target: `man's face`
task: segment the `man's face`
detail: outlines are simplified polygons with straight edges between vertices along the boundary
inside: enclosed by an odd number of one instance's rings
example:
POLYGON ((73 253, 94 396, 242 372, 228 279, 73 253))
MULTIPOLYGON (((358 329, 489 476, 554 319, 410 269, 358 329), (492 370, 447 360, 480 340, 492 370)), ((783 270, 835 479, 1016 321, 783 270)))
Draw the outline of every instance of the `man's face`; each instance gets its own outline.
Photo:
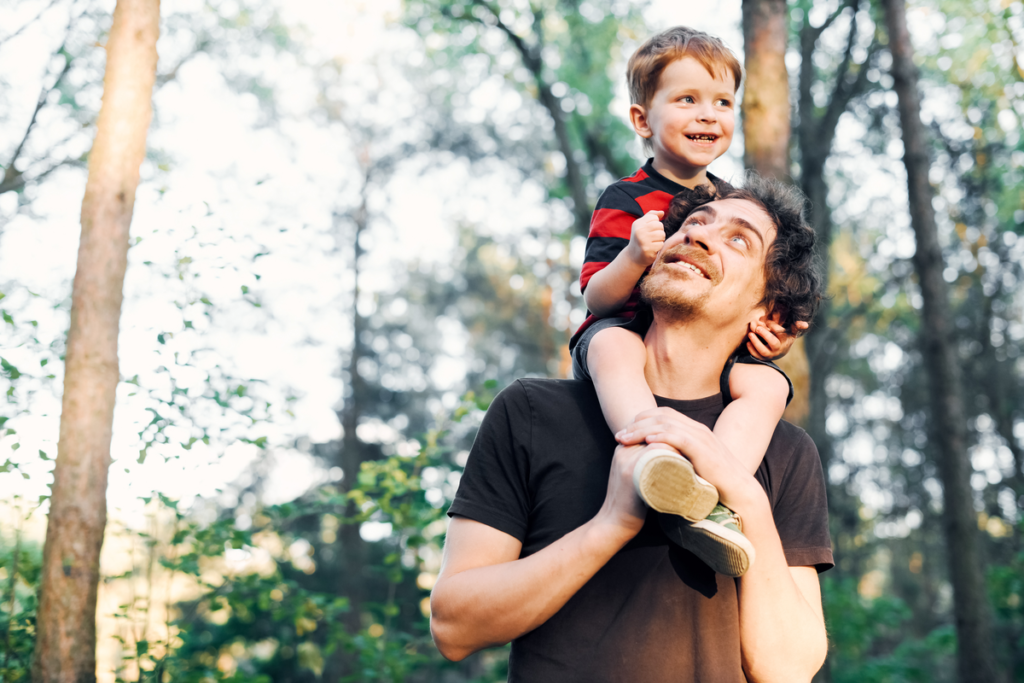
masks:
POLYGON ((734 106, 735 102, 734 83, 731 72, 713 76, 698 60, 687 56, 669 63, 660 75, 657 90, 646 108, 633 105, 645 114, 642 127, 636 131, 644 137, 650 138, 656 159, 676 176, 683 179, 701 175, 706 167, 727 150, 733 137, 735 122, 734 106))
POLYGON ((776 229, 767 213, 757 204, 748 200, 733 198, 715 201, 697 208, 688 216, 678 231, 667 240, 642 284, 643 294, 658 314, 680 319, 689 319, 698 314, 723 326, 744 325, 763 314, 759 306, 765 287, 765 262, 768 249, 776 234, 776 229))

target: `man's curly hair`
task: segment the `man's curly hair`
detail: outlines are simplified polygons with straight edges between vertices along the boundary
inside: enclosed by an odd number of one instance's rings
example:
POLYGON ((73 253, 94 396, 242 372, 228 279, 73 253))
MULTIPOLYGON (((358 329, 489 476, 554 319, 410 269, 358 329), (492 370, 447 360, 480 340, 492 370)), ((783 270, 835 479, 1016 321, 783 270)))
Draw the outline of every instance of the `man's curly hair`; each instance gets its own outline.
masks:
POLYGON ((763 297, 759 304, 765 306, 770 315, 778 315, 779 322, 792 334, 801 333, 794 328, 797 321, 811 322, 823 298, 823 280, 814 249, 816 234, 804 216, 805 199, 799 191, 792 187, 763 177, 753 172, 747 172, 743 186, 738 188, 721 182, 713 195, 706 185, 698 186, 695 190, 678 194, 673 198, 663 222, 667 239, 677 232, 687 217, 698 207, 716 200, 735 198, 754 202, 768 214, 776 229, 776 238, 769 244, 765 264, 765 285, 763 297))

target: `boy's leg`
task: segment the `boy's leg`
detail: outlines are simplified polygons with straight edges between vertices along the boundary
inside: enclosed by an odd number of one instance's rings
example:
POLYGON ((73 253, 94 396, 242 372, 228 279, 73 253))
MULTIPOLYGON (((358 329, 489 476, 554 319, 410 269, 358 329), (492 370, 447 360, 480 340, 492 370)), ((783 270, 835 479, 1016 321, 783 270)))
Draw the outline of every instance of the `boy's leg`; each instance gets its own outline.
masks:
MULTIPOLYGON (((677 544, 691 551, 717 573, 737 577, 745 573, 754 560, 754 548, 742 533, 739 516, 718 503, 718 492, 714 486, 697 475, 687 459, 668 446, 645 454, 637 463, 634 470, 634 484, 638 493, 648 506, 662 513, 661 524, 666 535, 677 544)), ((638 412, 657 406, 645 378, 646 350, 640 335, 620 327, 608 327, 599 330, 578 349, 577 361, 583 361, 594 384, 604 416, 612 431, 616 432, 630 423, 638 412)))
MULTIPOLYGON (((616 432, 628 425, 640 411, 658 407, 645 378, 646 350, 640 335, 617 326, 598 330, 590 341, 586 353, 587 368, 594 383, 602 411, 611 430, 616 432)), ((718 502, 718 492, 714 486, 697 475, 689 461, 677 452, 667 448, 646 453, 634 468, 634 483, 641 498, 652 508, 658 511, 676 515, 695 522, 706 517, 718 502)))
POLYGON ((630 424, 639 412, 658 407, 645 378, 646 348, 640 335, 621 327, 609 327, 597 331, 586 350, 586 364, 594 385, 606 421, 613 434, 630 424))

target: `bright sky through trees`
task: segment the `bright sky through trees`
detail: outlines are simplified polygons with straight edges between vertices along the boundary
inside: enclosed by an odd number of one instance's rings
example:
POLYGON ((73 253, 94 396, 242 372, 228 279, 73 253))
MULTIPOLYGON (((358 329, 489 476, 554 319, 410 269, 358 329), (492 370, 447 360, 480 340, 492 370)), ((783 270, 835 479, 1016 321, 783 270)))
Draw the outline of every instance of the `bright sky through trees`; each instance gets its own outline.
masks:
MULTIPOLYGON (((345 258, 330 233, 331 210, 337 194, 346 192, 346 141, 308 119, 316 105, 316 84, 297 69, 294 55, 252 57, 281 94, 275 101, 281 124, 267 127, 256 95, 234 92, 205 55, 184 64, 176 79, 157 90, 149 160, 144 163, 135 214, 120 345, 122 377, 144 376, 163 364, 162 355, 203 347, 217 349, 209 362, 225 360, 236 376, 263 380, 278 398, 291 391, 299 397, 268 431, 272 443, 305 436, 315 442, 337 438, 340 424, 332 409, 340 397, 337 340, 347 338, 346 323, 336 306, 352 283, 340 270, 345 258), (201 291, 213 301, 231 300, 245 286, 257 295, 262 308, 239 312, 237 307, 217 325, 196 332, 193 339, 156 341, 169 319, 182 316, 174 303, 190 296, 189 278, 201 272, 201 291), (168 158, 169 171, 159 170, 155 156, 168 158)), ((546 219, 540 185, 498 190, 493 177, 465 203, 449 208, 451 188, 473 182, 466 167, 457 164, 394 178, 387 201, 388 225, 378 227, 364 284, 370 291, 388 289, 391 259, 445 261, 455 243, 446 226, 453 213, 481 221, 493 232, 509 234, 546 219)), ((196 443, 187 459, 137 461, 137 433, 152 417, 145 404, 132 400, 133 385, 120 385, 109 495, 112 510, 138 508, 137 497, 158 490, 174 498, 207 497, 251 467, 259 451, 250 444, 234 443, 221 452, 196 443)), ((415 37, 389 26, 400 10, 399 2, 332 3, 309 0, 282 4, 282 17, 311 50, 310 59, 338 59, 350 70, 366 73, 356 86, 401 93, 404 84, 379 76, 380 65, 409 50, 415 37)), ((3 227, 0 273, 48 301, 60 300, 74 273, 83 172, 69 169, 42 187, 36 217, 18 216, 3 227)), ((37 86, 36 80, 68 17, 55 7, 0 54, 0 69, 11 76, 13 101, 30 102, 31 97, 13 97, 37 86), (16 70, 12 60, 34 67, 16 70)), ((723 37, 742 56, 738 1, 683 8, 679 3, 663 0, 652 5, 647 19, 652 27, 685 22, 723 37)), ((21 448, 55 453, 60 398, 51 391, 37 392, 31 416, 22 417, 21 448)), ((315 479, 329 476, 299 451, 275 450, 282 476, 272 476, 271 500, 297 496, 315 479)), ((47 462, 37 460, 27 466, 30 479, 3 477, 0 493, 33 499, 45 492, 47 462)), ((451 359, 438 365, 434 378, 456 383, 464 372, 459 360, 462 342, 457 335, 448 340, 451 359)), ((67 317, 40 304, 37 317, 43 329, 56 338, 67 317)), ((713 169, 729 177, 740 167, 741 144, 734 144, 733 152, 713 169)), ((202 2, 163 2, 163 13, 201 10, 202 2)), ((175 47, 165 35, 158 45, 164 69, 175 47)), ((180 386, 197 386, 203 375, 197 371, 177 377, 180 386)), ((28 5, 19 5, 22 14, 4 25, 17 25, 33 15, 28 5)), ((7 215, 15 208, 16 194, 0 196, 7 215)), ((623 94, 617 103, 624 116, 628 103, 623 94)))

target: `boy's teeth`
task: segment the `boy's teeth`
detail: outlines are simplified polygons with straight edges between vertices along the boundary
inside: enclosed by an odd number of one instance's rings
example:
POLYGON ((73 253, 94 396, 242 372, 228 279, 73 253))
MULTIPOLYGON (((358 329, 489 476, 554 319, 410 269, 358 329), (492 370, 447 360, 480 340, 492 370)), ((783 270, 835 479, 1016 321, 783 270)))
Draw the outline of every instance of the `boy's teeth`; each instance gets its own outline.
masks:
POLYGON ((693 135, 688 137, 692 138, 691 139, 703 141, 714 141, 715 137, 708 135, 693 135))

